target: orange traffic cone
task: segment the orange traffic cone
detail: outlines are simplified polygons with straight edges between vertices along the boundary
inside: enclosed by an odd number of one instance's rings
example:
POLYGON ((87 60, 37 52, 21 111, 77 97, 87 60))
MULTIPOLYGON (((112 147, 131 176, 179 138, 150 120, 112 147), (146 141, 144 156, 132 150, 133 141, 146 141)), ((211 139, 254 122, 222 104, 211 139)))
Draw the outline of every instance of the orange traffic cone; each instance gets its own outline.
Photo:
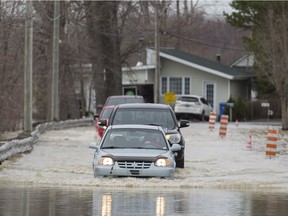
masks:
POLYGON ((236 120, 236 124, 235 124, 237 128, 239 125, 238 119, 236 119, 236 120))

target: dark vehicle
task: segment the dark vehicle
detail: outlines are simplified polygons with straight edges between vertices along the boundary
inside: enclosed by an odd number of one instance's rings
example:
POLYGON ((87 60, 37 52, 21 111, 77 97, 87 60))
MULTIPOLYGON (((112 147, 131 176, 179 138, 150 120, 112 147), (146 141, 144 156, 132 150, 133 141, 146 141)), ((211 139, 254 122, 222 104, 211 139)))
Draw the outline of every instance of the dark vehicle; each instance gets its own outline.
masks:
POLYGON ((106 101, 104 107, 107 106, 122 104, 131 103, 145 103, 144 98, 142 96, 138 95, 133 96, 123 95, 112 95, 114 96, 109 96, 106 101))
POLYGON ((110 117, 111 109, 113 109, 113 107, 119 104, 134 103, 145 103, 143 96, 137 95, 131 96, 133 95, 112 95, 114 96, 109 96, 106 100, 105 104, 103 107, 102 105, 98 106, 98 108, 102 108, 100 115, 96 114, 97 115, 94 115, 95 122, 95 126, 98 133, 101 138, 107 126, 99 125, 99 120, 102 119, 106 119, 108 123, 110 117))
POLYGON ((184 154, 185 142, 184 138, 181 133, 180 128, 189 126, 189 121, 185 120, 181 120, 178 124, 176 117, 172 109, 169 105, 159 104, 146 103, 142 104, 122 104, 115 106, 112 112, 108 123, 106 120, 100 120, 98 125, 105 126, 111 125, 130 124, 135 124, 154 125, 161 126, 166 134, 166 138, 169 140, 170 144, 176 143, 181 145, 181 150, 175 152, 176 167, 180 168, 184 168, 184 154))

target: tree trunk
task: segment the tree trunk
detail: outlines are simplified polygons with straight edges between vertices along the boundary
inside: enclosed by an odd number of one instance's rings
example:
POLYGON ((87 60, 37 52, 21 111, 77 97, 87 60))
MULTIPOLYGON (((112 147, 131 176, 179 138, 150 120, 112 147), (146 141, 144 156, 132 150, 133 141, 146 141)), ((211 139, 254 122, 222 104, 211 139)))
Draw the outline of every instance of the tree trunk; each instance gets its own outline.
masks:
POLYGON ((288 100, 285 96, 285 98, 281 98, 282 116, 282 130, 288 130, 288 100))
MULTIPOLYGON (((93 81, 95 89, 96 95, 96 102, 98 106, 104 104, 107 97, 111 95, 122 94, 122 77, 120 55, 120 42, 118 34, 117 15, 117 10, 118 2, 95 1, 96 2, 86 2, 87 26, 92 45, 95 54, 91 56, 93 75, 93 81)), ((99 109, 96 111, 99 112, 99 109)))

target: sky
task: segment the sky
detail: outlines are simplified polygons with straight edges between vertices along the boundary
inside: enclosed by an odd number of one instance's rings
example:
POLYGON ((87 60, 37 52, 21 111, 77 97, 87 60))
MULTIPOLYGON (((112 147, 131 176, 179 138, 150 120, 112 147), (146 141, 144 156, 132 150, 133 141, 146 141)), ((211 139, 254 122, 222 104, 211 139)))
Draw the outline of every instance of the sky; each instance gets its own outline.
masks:
POLYGON ((203 7, 203 8, 209 17, 210 16, 223 17, 223 11, 228 12, 228 13, 232 11, 232 9, 229 4, 233 1, 231 0, 199 0, 199 4, 204 6, 203 7))

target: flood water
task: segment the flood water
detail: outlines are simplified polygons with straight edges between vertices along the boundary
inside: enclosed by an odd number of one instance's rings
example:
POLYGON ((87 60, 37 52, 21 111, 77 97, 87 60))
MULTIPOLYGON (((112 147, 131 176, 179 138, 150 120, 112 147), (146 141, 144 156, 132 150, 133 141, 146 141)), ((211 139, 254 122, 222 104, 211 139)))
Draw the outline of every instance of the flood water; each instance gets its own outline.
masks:
POLYGON ((288 192, 274 191, 264 190, 246 191, 215 189, 199 189, 193 188, 172 190, 163 188, 159 190, 152 188, 141 189, 131 188, 105 188, 95 187, 91 188, 87 187, 59 187, 26 185, 18 186, 6 186, 2 185, 0 188, 0 216, 23 215, 27 216, 50 215, 99 215, 103 216, 116 215, 149 215, 153 216, 176 215, 192 215, 211 216, 209 215, 234 216, 257 215, 262 216, 269 215, 286 216, 288 211, 288 192))
POLYGON ((96 132, 94 126, 73 128, 49 131, 41 135, 38 142, 34 145, 31 153, 22 155, 3 162, 0 168, 0 216, 75 216, 89 215, 112 216, 167 216, 189 215, 196 216, 288 216, 288 147, 287 143, 288 135, 283 136, 279 143, 279 154, 276 158, 269 160, 265 158, 265 149, 263 145, 266 139, 266 126, 242 124, 238 127, 231 125, 225 139, 219 138, 217 131, 207 132, 208 127, 207 123, 196 123, 182 130, 186 142, 185 151, 185 169, 176 169, 175 180, 170 180, 151 178, 93 178, 92 159, 95 152, 88 148, 88 143, 95 139, 96 132), (247 144, 246 136, 253 132, 253 150, 248 150, 244 148, 247 144))

